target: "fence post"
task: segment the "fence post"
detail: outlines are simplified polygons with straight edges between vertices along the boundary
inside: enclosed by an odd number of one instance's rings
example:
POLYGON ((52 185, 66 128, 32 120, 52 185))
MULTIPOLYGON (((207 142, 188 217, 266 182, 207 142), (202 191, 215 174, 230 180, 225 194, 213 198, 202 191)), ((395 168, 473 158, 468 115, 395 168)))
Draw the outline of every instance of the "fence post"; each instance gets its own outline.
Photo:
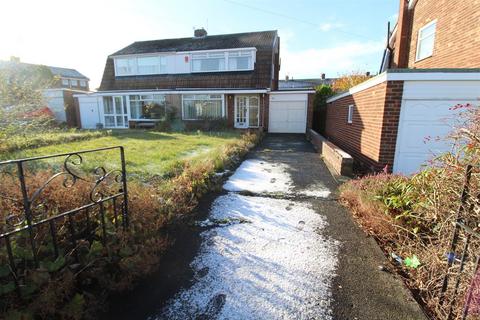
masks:
POLYGON ((23 166, 23 161, 17 162, 18 174, 19 179, 23 198, 24 213, 26 218, 29 234, 31 247, 32 249, 33 257, 35 265, 37 268, 39 267, 35 243, 33 229, 32 225, 31 202, 30 202, 27 190, 23 166))
MULTIPOLYGON (((451 244, 449 255, 454 255, 454 251, 455 251, 459 235, 459 229, 458 224, 462 219, 461 215, 465 210, 465 205, 468 199, 469 195, 469 190, 470 182, 472 171, 472 165, 467 165, 466 169, 465 176, 464 184, 461 197, 461 202, 458 208, 454 231, 451 244)), ((450 268, 453 264, 455 260, 454 256, 451 260, 449 257, 447 264, 447 269, 443 281, 439 299, 439 304, 442 305, 444 301, 444 294, 447 288, 448 282, 448 273, 450 268)))
POLYGON ((124 229, 125 230, 127 229, 129 224, 128 209, 128 194, 127 190, 126 169, 124 147, 120 146, 121 163, 122 171, 122 186, 124 197, 122 212, 123 217, 122 221, 124 229))

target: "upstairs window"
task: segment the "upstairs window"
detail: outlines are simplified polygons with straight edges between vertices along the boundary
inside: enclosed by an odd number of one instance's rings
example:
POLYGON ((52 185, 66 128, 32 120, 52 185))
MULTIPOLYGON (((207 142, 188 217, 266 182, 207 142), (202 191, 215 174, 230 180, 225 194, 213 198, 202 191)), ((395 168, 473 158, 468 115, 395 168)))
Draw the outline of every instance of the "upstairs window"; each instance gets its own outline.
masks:
POLYGON ((116 73, 117 76, 132 75, 136 74, 136 58, 117 58, 119 59, 115 59, 115 63, 116 73))
POLYGON ((74 79, 70 80, 71 86, 78 86, 78 81, 76 80, 72 80, 74 79))
POLYGON ((163 74, 167 72, 167 62, 165 56, 157 56, 144 56, 136 58, 115 58, 116 76, 140 75, 163 74))
POLYGON ((84 80, 80 80, 80 86, 82 87, 86 87, 86 81, 84 80))
POLYGON ((137 60, 137 68, 138 74, 154 74, 159 73, 159 65, 160 67, 159 61, 159 57, 139 57, 137 60))
POLYGON ((250 51, 239 51, 235 52, 229 52, 228 55, 229 66, 229 70, 234 71, 249 70, 253 69, 252 52, 250 51))
POLYGON ((69 86, 69 80, 67 79, 62 79, 62 85, 65 86, 69 86))
POLYGON ((225 71, 226 62, 225 53, 223 52, 217 52, 213 53, 208 53, 192 54, 192 70, 195 72, 206 72, 225 71))
POLYGON ((416 56, 416 61, 424 59, 433 55, 434 44, 436 28, 436 19, 420 29, 418 33, 418 38, 416 56))

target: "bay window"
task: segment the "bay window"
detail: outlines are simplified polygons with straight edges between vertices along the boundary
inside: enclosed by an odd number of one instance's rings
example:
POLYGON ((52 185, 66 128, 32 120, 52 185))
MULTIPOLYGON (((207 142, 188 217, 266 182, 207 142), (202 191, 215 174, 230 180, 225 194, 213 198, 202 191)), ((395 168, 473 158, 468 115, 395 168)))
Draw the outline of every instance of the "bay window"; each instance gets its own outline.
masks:
POLYGON ((159 120, 161 119, 165 119, 166 115, 166 109, 165 96, 156 94, 151 94, 147 95, 129 95, 130 105, 130 117, 132 120, 151 119, 159 120))
POLYGON ((196 94, 198 95, 183 95, 182 100, 182 114, 183 120, 205 120, 220 119, 224 117, 224 104, 223 100, 222 95, 196 94))

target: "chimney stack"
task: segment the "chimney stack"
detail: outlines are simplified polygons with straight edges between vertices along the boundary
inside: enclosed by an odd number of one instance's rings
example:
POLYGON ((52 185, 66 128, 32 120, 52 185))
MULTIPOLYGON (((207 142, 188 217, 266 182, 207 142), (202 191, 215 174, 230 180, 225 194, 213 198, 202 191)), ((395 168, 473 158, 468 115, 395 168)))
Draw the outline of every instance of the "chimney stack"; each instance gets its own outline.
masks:
POLYGON ((285 81, 289 81, 289 76, 287 75, 285 75, 285 81))
POLYGON ((324 80, 325 80, 326 76, 325 73, 322 73, 321 75, 321 79, 324 80))
POLYGON ((207 36, 207 31, 203 28, 199 28, 201 29, 195 29, 194 32, 194 36, 195 38, 199 38, 207 36))
POLYGON ((366 76, 369 77, 370 76, 370 72, 368 72, 370 71, 366 72, 366 76))
POLYGON ((410 22, 409 15, 408 0, 400 0, 399 14, 397 23, 395 51, 393 57, 393 68, 406 68, 408 65, 408 42, 410 36, 409 31, 410 22))

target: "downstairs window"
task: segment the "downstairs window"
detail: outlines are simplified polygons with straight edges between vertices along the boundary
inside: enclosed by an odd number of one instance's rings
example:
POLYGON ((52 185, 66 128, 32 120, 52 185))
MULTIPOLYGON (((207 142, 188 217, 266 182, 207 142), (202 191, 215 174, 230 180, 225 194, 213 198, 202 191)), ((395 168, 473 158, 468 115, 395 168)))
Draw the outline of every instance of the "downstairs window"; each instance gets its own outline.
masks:
POLYGON ((224 116, 223 100, 221 95, 184 95, 182 101, 182 120, 211 120, 223 118, 224 116))

